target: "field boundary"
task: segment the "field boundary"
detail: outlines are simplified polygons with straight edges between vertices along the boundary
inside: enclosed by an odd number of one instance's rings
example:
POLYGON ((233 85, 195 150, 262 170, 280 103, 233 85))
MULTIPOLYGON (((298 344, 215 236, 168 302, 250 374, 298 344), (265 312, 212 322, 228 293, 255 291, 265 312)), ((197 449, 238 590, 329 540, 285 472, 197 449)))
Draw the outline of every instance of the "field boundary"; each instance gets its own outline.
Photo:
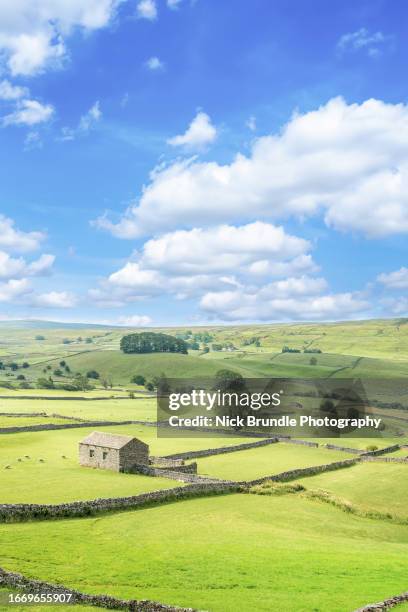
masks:
MULTIPOLYGON (((31 520, 44 520, 83 517, 105 512, 129 510, 163 503, 172 502, 194 497, 203 497, 211 495, 241 492, 248 487, 268 481, 285 482, 307 476, 311 476, 323 472, 346 468, 359 463, 359 458, 355 458, 333 463, 291 470, 247 481, 237 481, 206 478, 198 476, 199 481, 192 484, 161 490, 157 490, 128 497, 106 498, 68 502, 57 504, 31 504, 27 503, 15 504, 0 504, 0 523, 15 522, 23 522, 31 520)), ((193 475, 174 472, 169 472, 170 476, 164 475, 164 470, 160 470, 160 476, 168 477, 182 481, 188 481, 193 475)))
POLYGON ((77 501, 57 504, 31 504, 27 503, 17 504, 0 504, 0 523, 24 522, 31 520, 45 520, 82 517, 90 516, 99 513, 129 510, 196 497, 202 497, 239 491, 243 488, 240 483, 229 481, 203 482, 188 485, 142 493, 135 496, 77 501))
POLYGON ((31 593, 43 593, 72 595, 71 600, 72 603, 89 605, 108 609, 127 610, 134 612, 157 612, 161 611, 174 612, 195 612, 194 608, 184 608, 172 606, 149 600, 124 600, 108 595, 91 595, 60 585, 29 578, 19 573, 8 571, 0 567, 0 586, 3 586, 18 590, 28 591, 31 593))
POLYGON ((337 470, 350 467, 360 462, 360 457, 341 461, 309 467, 290 470, 273 475, 263 477, 249 481, 240 482, 241 485, 251 486, 261 484, 266 481, 281 482, 285 482, 308 476, 312 476, 324 472, 337 470))
POLYGON ((377 612, 383 610, 387 610, 407 601, 408 601, 408 591, 401 594, 384 600, 376 603, 369 604, 357 609, 353 612, 377 612))

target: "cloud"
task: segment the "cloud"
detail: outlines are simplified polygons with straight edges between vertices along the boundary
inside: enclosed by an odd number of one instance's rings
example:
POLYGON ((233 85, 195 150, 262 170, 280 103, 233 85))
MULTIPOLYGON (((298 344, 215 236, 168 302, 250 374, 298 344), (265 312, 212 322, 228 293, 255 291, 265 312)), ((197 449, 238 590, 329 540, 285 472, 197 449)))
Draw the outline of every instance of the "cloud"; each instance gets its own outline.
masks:
POLYGON ((46 122, 50 120, 54 113, 54 109, 52 105, 48 104, 43 104, 35 100, 26 99, 18 103, 16 110, 3 118, 3 123, 5 126, 12 125, 26 125, 30 126, 46 122))
POLYGON ((107 26, 115 14, 117 8, 123 0, 19 0, 18 5, 5 2, 0 2, 0 51, 3 58, 3 63, 12 75, 20 75, 31 76, 47 69, 61 66, 67 55, 66 38, 78 29, 88 32, 107 26))
POLYGON ((154 71, 158 71, 163 69, 164 65, 162 61, 156 56, 151 56, 145 63, 145 65, 149 70, 154 71))
POLYGON ((337 44, 337 48, 341 53, 350 52, 365 51, 367 55, 374 58, 381 54, 381 47, 389 41, 390 37, 386 36, 380 31, 370 33, 369 29, 363 27, 356 31, 342 35, 337 44))
POLYGON ((100 104, 97 100, 91 107, 86 114, 81 117, 79 125, 79 130, 84 131, 88 131, 93 125, 99 121, 102 116, 102 113, 100 109, 100 104))
POLYGON ((120 325, 129 326, 133 327, 146 326, 150 324, 152 320, 149 316, 143 315, 132 315, 126 316, 119 317, 118 322, 120 325))
POLYGON ((307 295, 308 292, 314 293, 319 286, 318 279, 314 279, 315 285, 308 288, 306 284, 303 291, 299 291, 300 287, 293 286, 291 293, 290 288, 293 279, 286 280, 288 290, 286 295, 280 296, 278 291, 275 296, 276 285, 270 285, 253 292, 238 291, 220 292, 211 292, 203 296, 200 304, 201 308, 213 318, 229 321, 251 321, 330 320, 343 319, 368 311, 369 303, 350 293, 317 295, 307 295))
POLYGON ((214 161, 203 162, 196 159, 178 160, 153 170, 139 200, 128 208, 117 223, 110 221, 105 215, 97 221, 97 225, 118 237, 127 239, 166 229, 214 225, 238 218, 244 222, 254 219, 281 219, 291 216, 302 219, 306 216, 323 215, 326 224, 339 230, 360 232, 373 238, 408 232, 408 106, 403 104, 389 104, 372 99, 360 104, 348 104, 341 98, 335 98, 316 110, 301 115, 295 114, 279 133, 255 139, 249 156, 238 153, 230 164, 222 165, 214 161))
POLYGON ((306 253, 311 248, 309 242, 286 233, 283 228, 260 222, 257 222, 240 227, 225 225, 209 229, 196 228, 189 231, 180 230, 146 242, 140 259, 143 268, 159 270, 163 272, 181 275, 190 275, 214 273, 220 274, 239 273, 254 274, 253 266, 262 262, 268 263, 267 273, 271 274, 276 263, 279 277, 279 264, 290 261, 306 253))
POLYGON ((203 112, 198 112, 196 116, 192 121, 184 134, 178 135, 167 140, 167 143, 173 146, 181 146, 190 149, 199 149, 213 142, 217 136, 217 130, 211 122, 210 116, 203 112))
POLYGON ((28 95, 29 95, 29 90, 25 87, 14 85, 7 80, 0 81, 0 99, 9 101, 12 100, 17 100, 28 95))
POLYGON ((32 300, 31 305, 36 307, 59 308, 71 308, 77 305, 78 300, 76 296, 69 292, 64 291, 60 292, 52 291, 47 293, 36 295, 32 300))
POLYGON ((20 298, 25 295, 32 291, 30 283, 27 279, 12 279, 4 283, 0 282, 0 302, 11 302, 18 298, 20 298))
POLYGON ((154 0, 140 0, 137 5, 137 14, 139 18, 147 19, 148 20, 153 21, 157 19, 157 8, 156 4, 154 0))
POLYGON ((15 228, 13 220, 0 214, 0 247, 9 250, 17 252, 29 252, 38 249, 41 243, 45 238, 45 233, 33 231, 31 232, 24 232, 15 228))
POLYGON ((387 314, 391 314, 393 316, 401 316, 405 317, 408 316, 408 298, 404 296, 400 296, 400 297, 384 299, 381 302, 382 305, 387 314))
POLYGON ((384 285, 389 289, 408 289, 408 268, 402 266, 399 270, 389 273, 383 273, 378 276, 377 280, 384 285))
POLYGON ((55 256, 48 254, 41 255, 40 258, 28 264, 23 258, 13 258, 4 251, 0 251, 0 279, 13 279, 29 276, 44 276, 49 274, 55 260, 55 256))
POLYGON ((179 299, 202 297, 204 293, 215 290, 219 291, 237 289, 248 285, 252 287, 265 283, 265 277, 274 278, 305 276, 318 270, 309 252, 311 246, 309 242, 286 233, 283 228, 259 222, 240 227, 226 225, 208 229, 196 228, 189 231, 176 231, 146 242, 141 251, 137 253, 117 271, 101 282, 99 288, 91 290, 89 296, 94 303, 104 306, 120 306, 141 299, 169 294, 179 299))
POLYGON ((86 113, 81 116, 79 121, 77 127, 73 128, 67 126, 63 127, 61 131, 61 135, 57 140, 64 141, 71 141, 75 139, 77 135, 86 133, 93 129, 100 120, 102 116, 102 112, 100 108, 100 102, 96 101, 90 108, 86 113))
POLYGON ((256 131, 256 119, 254 116, 250 116, 248 120, 246 122, 246 126, 252 131, 256 131))
POLYGON ((174 10, 178 9, 182 1, 183 0, 167 0, 167 5, 170 9, 174 10))

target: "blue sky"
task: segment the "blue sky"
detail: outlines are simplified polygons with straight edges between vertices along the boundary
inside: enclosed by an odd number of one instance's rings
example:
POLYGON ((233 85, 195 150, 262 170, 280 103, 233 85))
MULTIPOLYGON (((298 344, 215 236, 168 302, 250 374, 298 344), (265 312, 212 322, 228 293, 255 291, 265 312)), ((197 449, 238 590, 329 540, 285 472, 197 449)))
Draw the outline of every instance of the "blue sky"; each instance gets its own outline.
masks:
POLYGON ((0 12, 0 316, 145 325, 322 320, 408 315, 407 233, 408 229, 408 117, 406 73, 408 9, 403 1, 331 1, 241 0, 231 3, 208 0, 23 0, 1 3, 0 12))

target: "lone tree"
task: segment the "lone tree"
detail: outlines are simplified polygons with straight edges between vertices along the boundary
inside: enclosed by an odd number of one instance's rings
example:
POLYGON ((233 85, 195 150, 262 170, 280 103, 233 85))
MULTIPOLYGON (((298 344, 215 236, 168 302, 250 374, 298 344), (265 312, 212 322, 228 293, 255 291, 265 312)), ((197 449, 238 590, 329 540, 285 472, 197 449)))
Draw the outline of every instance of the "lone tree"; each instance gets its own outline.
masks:
POLYGON ((142 332, 140 333, 135 333, 124 336, 121 340, 120 347, 124 353, 153 353, 158 352, 187 354, 188 345, 185 341, 167 334, 148 332, 142 332))

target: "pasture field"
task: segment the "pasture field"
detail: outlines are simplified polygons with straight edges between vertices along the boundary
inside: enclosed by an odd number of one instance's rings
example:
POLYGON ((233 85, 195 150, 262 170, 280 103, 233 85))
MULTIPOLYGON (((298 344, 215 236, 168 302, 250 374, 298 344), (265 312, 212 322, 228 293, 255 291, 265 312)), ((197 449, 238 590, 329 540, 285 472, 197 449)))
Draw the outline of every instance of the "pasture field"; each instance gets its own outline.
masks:
POLYGON ((354 456, 350 454, 323 449, 282 443, 278 443, 262 447, 197 459, 199 474, 213 476, 221 479, 242 480, 249 480, 282 472, 297 468, 307 467, 344 460, 354 456))
MULTIPOLYGON (((349 612, 372 601, 378 601, 407 590, 408 526, 408 463, 365 462, 354 466, 293 481, 306 487, 304 494, 258 495, 239 493, 180 500, 137 510, 104 514, 85 518, 0 524, 0 567, 90 593, 104 593, 125 598, 147 599, 214 612, 280 611, 285 612, 349 612), (320 490, 361 510, 359 515, 307 495, 320 490), (363 514, 379 512, 373 519, 363 514)), ((406 379, 408 372, 408 327, 406 320, 300 324, 193 328, 191 333, 208 332, 210 353, 192 349, 188 355, 165 354, 125 355, 118 350, 121 336, 133 330, 98 326, 61 326, 45 323, 0 324, 0 361, 7 367, 0 370, 0 414, 0 427, 53 423, 64 424, 72 419, 120 421, 156 421, 156 399, 130 381, 136 373, 150 381, 164 373, 167 377, 211 377, 225 367, 247 377, 364 378, 377 387, 380 403, 371 409, 385 418, 386 428, 376 439, 359 437, 317 438, 318 448, 283 443, 196 459, 199 475, 241 481, 351 458, 355 455, 323 447, 327 443, 366 450, 373 445, 379 448, 408 441, 408 412, 403 405, 408 399, 405 385, 397 389, 395 379, 406 379), (101 377, 91 380, 94 389, 83 391, 37 388, 37 378, 51 376, 57 385, 70 383, 76 374, 85 375, 95 369, 101 377), (321 353, 283 352, 284 346, 301 351, 320 348, 321 353), (48 416, 15 416, 20 413, 44 413, 48 416), (212 351, 212 342, 230 347, 212 351), (23 389, 17 375, 25 376, 23 389), (10 367, 11 361, 19 365, 16 371, 10 367), (62 367, 64 376, 53 373, 62 367)), ((131 495, 180 485, 179 481, 79 467, 77 443, 94 430, 134 436, 148 443, 152 456, 231 445, 251 441, 242 435, 221 436, 190 432, 188 437, 158 437, 156 427, 133 424, 91 427, 0 435, 0 503, 52 503, 131 495)), ((184 335, 189 327, 159 330, 184 335)), ((407 457, 408 449, 399 449, 389 457, 407 457)), ((39 612, 51 610, 55 606, 35 606, 39 612)), ((73 606, 73 610, 92 610, 86 606, 73 606)))
POLYGON ((64 419, 53 417, 47 417, 33 416, 21 417, 23 416, 16 417, 4 416, 0 415, 0 428, 15 427, 21 427, 37 425, 55 424, 59 424, 74 423, 75 421, 71 419, 64 419))
POLYGON ((406 588, 406 568, 402 562, 408 551, 408 527, 350 516, 332 507, 293 496, 265 497, 253 495, 231 495, 199 499, 102 517, 0 526, 3 564, 12 570, 18 570, 29 576, 59 582, 90 593, 108 592, 121 597, 145 598, 217 612, 263 610, 342 612, 402 591, 406 588))
MULTIPOLYGON (((78 442, 92 432, 93 428, 74 429, 23 433, 2 435, 0 442, 0 479, 1 485, 0 500, 5 503, 31 502, 36 503, 57 503, 79 499, 92 499, 100 497, 128 496, 157 489, 168 488, 179 485, 177 481, 138 475, 133 475, 80 467, 78 461, 78 442)), ((135 436, 149 444, 152 455, 163 455, 195 449, 196 450, 246 442, 247 438, 205 438, 157 439, 154 427, 128 426, 119 426, 114 428, 114 433, 135 436)), ((98 430, 112 432, 112 427, 98 427, 98 430)))
MULTIPOLYGON (((95 421, 99 420, 118 421, 136 420, 151 421, 156 421, 156 399, 142 396, 138 396, 137 398, 131 399, 92 400, 70 399, 46 399, 26 400, 26 399, 14 400, 0 399, 0 412, 16 413, 27 412, 44 412, 51 417, 54 414, 86 420, 95 421)), ((56 422, 57 417, 53 417, 51 422, 56 422)))
POLYGON ((328 491, 336 496, 351 502, 356 505, 364 511, 378 511, 382 513, 389 513, 408 520, 408 465, 390 463, 370 462, 366 462, 344 469, 320 474, 296 480, 309 490, 316 489, 328 491))

